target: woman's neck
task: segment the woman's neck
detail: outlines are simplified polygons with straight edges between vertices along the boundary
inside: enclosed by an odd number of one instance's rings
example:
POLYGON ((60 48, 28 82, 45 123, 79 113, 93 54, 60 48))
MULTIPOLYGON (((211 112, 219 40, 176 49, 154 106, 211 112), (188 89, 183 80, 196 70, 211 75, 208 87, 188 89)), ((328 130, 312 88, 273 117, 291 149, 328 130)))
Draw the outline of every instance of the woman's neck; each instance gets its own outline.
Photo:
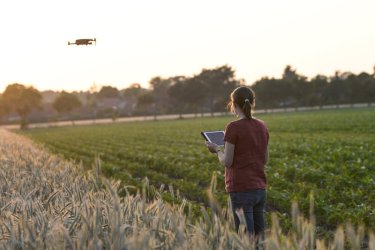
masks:
POLYGON ((242 113, 240 113, 237 115, 238 119, 246 119, 247 117, 242 113))
POLYGON ((236 114, 238 118, 239 119, 243 119, 247 118, 246 115, 241 111, 243 110, 240 110, 237 106, 236 110, 236 114))

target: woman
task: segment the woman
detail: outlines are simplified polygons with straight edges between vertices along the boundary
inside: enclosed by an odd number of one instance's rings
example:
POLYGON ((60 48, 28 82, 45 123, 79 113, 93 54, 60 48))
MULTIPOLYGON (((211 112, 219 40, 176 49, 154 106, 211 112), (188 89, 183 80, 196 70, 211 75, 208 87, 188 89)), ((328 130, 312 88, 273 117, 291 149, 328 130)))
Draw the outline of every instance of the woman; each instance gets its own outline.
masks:
POLYGON ((268 130, 264 122, 252 116, 255 105, 255 94, 249 87, 242 86, 235 89, 230 96, 231 100, 229 104, 231 111, 237 115, 238 119, 229 123, 226 127, 224 139, 225 143, 224 149, 219 148, 216 144, 208 142, 206 144, 211 153, 217 153, 218 159, 225 167, 225 182, 226 190, 230 195, 233 210, 235 226, 238 232, 240 221, 236 211, 242 209, 245 215, 247 230, 250 235, 259 236, 263 235, 265 225, 264 220, 264 210, 266 198, 266 184, 265 165, 268 159, 268 145, 269 135, 268 130))

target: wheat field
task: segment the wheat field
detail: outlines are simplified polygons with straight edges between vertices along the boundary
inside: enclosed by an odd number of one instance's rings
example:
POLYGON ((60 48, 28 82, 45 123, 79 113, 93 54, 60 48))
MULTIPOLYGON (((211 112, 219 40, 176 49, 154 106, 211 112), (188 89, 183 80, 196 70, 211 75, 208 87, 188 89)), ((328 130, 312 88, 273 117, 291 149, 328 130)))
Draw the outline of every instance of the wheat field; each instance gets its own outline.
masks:
MULTIPOLYGON (((24 137, 5 130, 0 130, 0 249, 7 249, 256 249, 256 247, 267 249, 375 249, 375 236, 363 227, 355 228, 348 224, 338 227, 331 240, 316 239, 315 219, 313 213, 313 205, 308 220, 300 213, 296 204, 292 205, 292 218, 293 226, 290 232, 282 232, 276 215, 272 215, 272 225, 268 225, 265 240, 257 245, 247 237, 242 225, 238 234, 233 231, 233 222, 228 212, 230 208, 220 208, 213 198, 209 208, 202 207, 200 215, 196 218, 191 217, 191 207, 188 201, 177 204, 169 203, 162 200, 161 189, 149 186, 145 178, 143 188, 135 195, 128 194, 120 196, 119 193, 127 193, 127 186, 121 186, 119 181, 106 179, 100 173, 101 160, 97 159, 93 171, 83 171, 82 167, 52 154, 24 137), (147 193, 148 189, 154 189, 152 198, 147 193)), ((207 190, 209 196, 215 185, 214 177, 211 188, 207 190)))

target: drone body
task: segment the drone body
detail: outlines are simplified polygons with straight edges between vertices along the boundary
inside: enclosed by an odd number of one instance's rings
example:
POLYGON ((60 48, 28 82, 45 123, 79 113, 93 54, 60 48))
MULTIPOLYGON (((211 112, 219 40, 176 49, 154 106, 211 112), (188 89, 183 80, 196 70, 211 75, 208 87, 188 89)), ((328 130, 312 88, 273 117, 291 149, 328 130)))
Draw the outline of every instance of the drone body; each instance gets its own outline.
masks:
POLYGON ((68 42, 68 45, 74 45, 74 44, 78 46, 81 45, 92 45, 94 41, 96 46, 96 38, 93 39, 78 39, 74 41, 76 42, 68 42))

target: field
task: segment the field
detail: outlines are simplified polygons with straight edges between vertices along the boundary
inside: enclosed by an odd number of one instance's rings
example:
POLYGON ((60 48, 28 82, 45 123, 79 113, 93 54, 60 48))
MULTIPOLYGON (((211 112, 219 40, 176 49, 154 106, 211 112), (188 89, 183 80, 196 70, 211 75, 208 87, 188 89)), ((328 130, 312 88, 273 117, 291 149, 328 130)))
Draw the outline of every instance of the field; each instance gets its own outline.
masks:
MULTIPOLYGON (((144 183, 142 192, 132 195, 128 194, 118 196, 123 188, 119 181, 109 180, 103 177, 98 170, 98 161, 94 171, 81 172, 78 166, 46 151, 23 137, 0 129, 0 173, 2 194, 0 198, 0 249, 220 249, 258 249, 245 233, 242 224, 238 234, 233 231, 233 221, 226 208, 219 210, 216 203, 211 199, 210 211, 201 206, 200 212, 194 219, 191 215, 192 207, 190 201, 182 200, 182 203, 166 202, 162 199, 163 192, 144 183), (154 191, 151 197, 148 190, 154 191)), ((375 250, 375 235, 361 227, 354 227, 348 224, 335 230, 332 240, 326 241, 317 238, 314 216, 310 213, 310 220, 305 219, 299 212, 297 205, 294 203, 292 209, 292 229, 282 234, 276 214, 272 212, 272 222, 266 230, 266 238, 258 244, 270 250, 283 249, 314 249, 323 250, 366 249, 375 250)))
MULTIPOLYGON (((309 195, 313 193, 315 214, 319 231, 333 230, 340 224, 349 221, 355 224, 363 224, 374 230, 375 220, 375 113, 373 109, 351 109, 262 115, 257 117, 267 122, 270 132, 270 160, 267 166, 268 185, 268 211, 277 211, 287 225, 292 201, 297 201, 304 215, 309 213, 309 195)), ((209 153, 200 134, 201 130, 222 129, 233 117, 216 117, 170 121, 139 122, 103 125, 36 129, 21 133, 44 145, 51 152, 61 155, 67 159, 72 159, 86 169, 91 169, 95 162, 96 157, 100 157, 102 171, 106 176, 121 180, 124 185, 140 187, 145 176, 157 188, 164 184, 166 190, 175 190, 164 198, 170 200, 176 197, 184 197, 198 204, 208 204, 207 192, 213 172, 219 177, 215 196, 223 206, 227 199, 223 185, 223 167, 219 165, 215 156, 209 153)))

